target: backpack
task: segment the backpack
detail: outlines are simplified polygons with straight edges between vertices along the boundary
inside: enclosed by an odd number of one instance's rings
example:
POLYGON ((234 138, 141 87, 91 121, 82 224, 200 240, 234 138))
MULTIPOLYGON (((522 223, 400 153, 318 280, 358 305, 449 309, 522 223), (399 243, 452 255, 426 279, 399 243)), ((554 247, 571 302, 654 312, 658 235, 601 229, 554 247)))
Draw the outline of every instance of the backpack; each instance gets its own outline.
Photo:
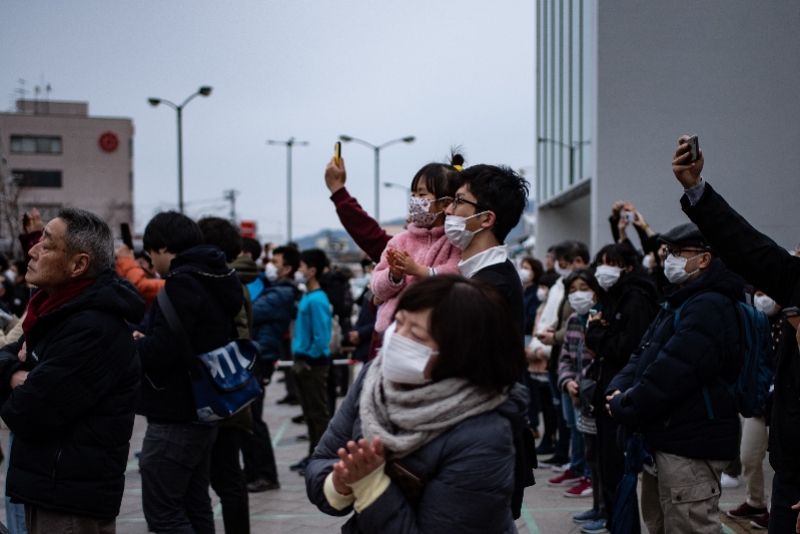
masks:
MULTIPOLYGON (((766 314, 742 302, 736 302, 736 313, 740 328, 743 351, 742 365, 738 378, 733 384, 729 384, 718 376, 719 380, 733 398, 737 411, 747 419, 761 413, 775 374, 768 363, 772 357, 772 348, 771 329, 766 314)), ((709 419, 714 419, 708 387, 704 386, 702 390, 709 419)), ((692 299, 689 299, 676 309, 674 319, 674 330, 677 331, 682 309, 692 299)))

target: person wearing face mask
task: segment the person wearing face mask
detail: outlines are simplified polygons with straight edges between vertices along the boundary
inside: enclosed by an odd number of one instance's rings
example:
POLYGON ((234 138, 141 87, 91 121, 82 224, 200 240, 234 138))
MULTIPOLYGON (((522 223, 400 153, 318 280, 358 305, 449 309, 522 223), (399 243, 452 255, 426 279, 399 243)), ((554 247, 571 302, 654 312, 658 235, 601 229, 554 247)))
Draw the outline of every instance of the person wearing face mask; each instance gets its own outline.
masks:
MULTIPOLYGON (((767 452, 769 437, 769 408, 773 402, 768 398, 763 413, 744 419, 740 448, 741 468, 746 484, 747 496, 745 502, 738 507, 725 513, 730 517, 736 519, 751 518, 750 525, 756 528, 765 529, 769 528, 769 493, 765 485, 763 462, 767 452)), ((772 336, 772 350, 773 358, 777 357, 777 352, 785 320, 780 312, 782 308, 773 299, 761 291, 756 291, 753 300, 754 307, 768 315, 772 336)))
POLYGON ((600 299, 603 292, 589 268, 573 271, 564 281, 571 307, 575 310, 569 317, 559 360, 558 379, 559 390, 563 393, 562 404, 565 419, 571 432, 572 450, 569 469, 559 476, 547 481, 550 486, 573 486, 564 492, 565 497, 582 497, 592 495, 594 504, 591 510, 580 515, 583 521, 589 520, 583 527, 583 532, 603 532, 605 528, 606 512, 602 496, 597 461, 597 442, 595 417, 589 408, 581 405, 579 380, 587 376, 593 361, 593 356, 587 349, 585 343, 585 330, 591 309, 601 309, 600 299))
POLYGON ((506 300, 511 310, 513 319, 521 340, 525 334, 525 313, 522 286, 516 267, 508 258, 507 245, 503 244, 510 231, 518 224, 527 203, 529 184, 525 179, 508 167, 488 165, 474 165, 458 175, 459 185, 452 202, 446 209, 445 232, 451 243, 462 251, 462 260, 458 266, 463 276, 483 280, 496 289, 506 300))
POLYGON ((517 382, 525 367, 521 337, 516 335, 506 302, 485 283, 446 274, 420 281, 402 294, 379 356, 365 366, 314 453, 306 470, 306 488, 310 501, 329 516, 350 516, 341 532, 494 532, 508 534, 517 532, 514 519, 519 515, 525 468, 517 461, 518 438, 530 430, 525 428, 527 389, 517 382))
POLYGON ((744 281, 717 258, 703 235, 693 223, 686 223, 660 235, 660 241, 666 245, 665 273, 673 285, 667 289, 666 306, 660 310, 629 362, 606 387, 607 409, 615 421, 628 427, 639 427, 655 461, 655 469, 642 472, 641 515, 650 532, 719 532, 721 528, 719 512, 720 476, 729 462, 735 459, 739 440, 739 417, 737 407, 727 385, 735 383, 740 373, 743 351, 737 302, 744 298, 744 281), (674 319, 679 307, 682 311, 678 322, 674 319))
MULTIPOLYGON (((597 427, 599 471, 603 497, 607 512, 613 510, 616 489, 624 474, 625 462, 624 452, 617 444, 618 423, 604 409, 606 388, 611 381, 627 364, 631 355, 636 349, 658 310, 658 291, 648 274, 640 264, 638 255, 628 242, 604 246, 596 255, 594 261, 596 267, 595 276, 606 294, 602 299, 603 311, 591 318, 587 326, 586 347, 595 353, 595 363, 592 368, 592 378, 598 382, 593 404, 597 427)), ((612 517, 605 527, 612 531, 612 517)))
MULTIPOLYGON (((579 241, 566 240, 553 247, 554 267, 560 278, 551 288, 536 327, 533 338, 528 347, 535 357, 548 359, 547 369, 552 391, 554 405, 560 406, 564 395, 557 385, 557 376, 561 347, 566 331, 567 318, 574 313, 565 291, 564 280, 575 270, 588 267, 590 257, 588 247, 579 241)), ((568 458, 570 433, 563 416, 563 409, 558 409, 558 428, 559 438, 554 455, 541 461, 540 465, 559 471, 565 471, 568 465, 568 458)))
POLYGON ((408 229, 392 238, 381 255, 380 261, 374 270, 371 282, 372 292, 384 303, 378 310, 374 331, 379 337, 390 324, 399 298, 403 291, 419 280, 445 273, 457 274, 462 252, 449 241, 445 234, 445 208, 455 193, 458 175, 465 158, 459 154, 452 154, 450 165, 435 163, 428 164, 418 171, 411 183, 412 194, 409 204, 409 220, 408 229))
MULTIPOLYGON (((277 247, 273 252, 264 272, 258 276, 264 287, 253 301, 253 322, 252 339, 258 343, 262 350, 259 368, 262 384, 269 384, 277 362, 281 356, 283 340, 297 311, 297 302, 300 296, 293 279, 300 263, 300 253, 295 247, 277 247)), ((251 493, 271 490, 280 488, 277 469, 268 426, 263 420, 263 406, 266 388, 262 395, 250 404, 253 421, 253 433, 242 436, 242 452, 247 489, 251 493)))
MULTIPOLYGON (((544 274, 544 269, 541 262, 531 257, 526 257, 521 260, 519 271, 520 279, 523 285, 525 307, 526 331, 525 341, 526 347, 530 340, 530 333, 533 329, 537 311, 541 301, 538 297, 539 281, 544 274)), ((539 413, 542 409, 539 392, 540 382, 532 371, 531 364, 524 376, 523 383, 530 389, 529 418, 535 437, 539 438, 539 413)), ((530 353, 526 350, 526 357, 530 353)))

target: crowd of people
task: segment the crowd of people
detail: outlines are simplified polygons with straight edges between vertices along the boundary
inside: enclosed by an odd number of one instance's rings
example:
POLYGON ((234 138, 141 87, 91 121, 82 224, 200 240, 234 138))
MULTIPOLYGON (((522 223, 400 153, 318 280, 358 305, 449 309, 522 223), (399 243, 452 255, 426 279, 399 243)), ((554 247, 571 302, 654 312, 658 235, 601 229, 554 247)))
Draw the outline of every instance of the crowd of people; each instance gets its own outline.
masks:
POLYGON ((556 244, 540 256, 511 257, 505 240, 521 219, 528 197, 528 182, 506 166, 466 165, 462 154, 423 166, 413 178, 405 231, 391 237, 347 192, 344 160, 335 157, 325 169, 325 181, 341 223, 365 254, 361 265, 370 282, 354 300, 345 267, 333 265, 323 250, 288 244, 277 247, 242 237, 234 224, 218 217, 191 218, 176 212, 159 213, 145 226, 141 251, 115 242, 111 228, 97 214, 67 207, 46 224, 35 209, 24 217, 19 235, 24 257, 12 262, 0 256, 0 417, 11 431, 6 482, 6 521, 10 532, 113 532, 121 504, 135 415, 146 417, 147 427, 139 456, 142 508, 151 532, 215 532, 210 491, 219 495, 225 533, 250 532, 248 494, 281 489, 264 408, 265 390, 281 368, 288 395, 278 402, 302 408, 295 421, 307 425, 308 454, 290 467, 304 477, 309 500, 326 514, 349 517, 341 532, 515 532, 525 491, 549 468, 546 484, 562 488, 566 498, 587 498, 587 509, 571 517, 583 532, 640 532, 640 516, 650 533, 720 532, 719 495, 744 473, 748 499, 726 514, 776 533, 800 531, 800 259, 752 227, 701 177, 704 155, 692 156, 685 135, 673 157, 673 171, 684 192, 679 204, 691 221, 657 234, 628 200, 612 206, 610 242, 592 256, 586 244, 571 239, 556 244), (198 393, 207 381, 219 380, 229 371, 242 377, 242 387, 198 393), (770 498, 762 465, 768 446, 774 474, 770 498), (350 385, 345 359, 365 363, 350 385), (215 407, 222 398, 236 405, 224 412, 215 407), (235 347, 256 347, 251 361, 235 347), (641 500, 635 495, 638 470, 641 474, 641 500))

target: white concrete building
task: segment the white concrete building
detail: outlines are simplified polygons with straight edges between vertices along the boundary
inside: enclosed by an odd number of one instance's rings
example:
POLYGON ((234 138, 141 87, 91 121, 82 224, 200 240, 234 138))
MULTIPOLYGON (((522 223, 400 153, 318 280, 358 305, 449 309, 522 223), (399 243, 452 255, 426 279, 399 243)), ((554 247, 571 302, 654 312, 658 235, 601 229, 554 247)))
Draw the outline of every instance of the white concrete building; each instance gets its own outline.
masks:
POLYGON ((786 0, 763 3, 746 0, 723 0, 658 2, 575 0, 540 0, 537 4, 537 198, 538 202, 537 255, 565 237, 584 240, 594 252, 612 240, 608 219, 613 202, 620 199, 631 200, 656 232, 662 232, 688 220, 680 209, 681 188, 671 172, 671 158, 681 134, 697 134, 706 159, 704 178, 756 227, 787 248, 794 249, 800 241, 800 47, 800 1, 786 0))

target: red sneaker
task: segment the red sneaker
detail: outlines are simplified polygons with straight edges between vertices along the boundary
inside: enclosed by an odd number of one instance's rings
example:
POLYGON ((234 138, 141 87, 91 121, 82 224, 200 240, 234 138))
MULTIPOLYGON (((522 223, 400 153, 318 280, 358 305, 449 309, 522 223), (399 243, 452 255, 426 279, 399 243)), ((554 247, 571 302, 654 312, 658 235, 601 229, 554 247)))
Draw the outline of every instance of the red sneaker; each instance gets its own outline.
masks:
POLYGON ((768 529, 769 523, 769 516, 771 515, 767 512, 762 515, 758 517, 750 522, 751 526, 757 529, 768 529))
POLYGON ((726 512, 726 515, 731 518, 737 519, 751 517, 757 517, 763 515, 769 511, 765 508, 756 508, 752 506, 745 502, 737 508, 726 512))
POLYGON ((571 486, 577 484, 581 482, 582 478, 568 469, 557 477, 548 480, 548 485, 553 486, 571 486))
POLYGON ((593 492, 592 482, 589 478, 582 477, 580 483, 572 488, 564 492, 564 497, 583 497, 592 496, 593 492))

